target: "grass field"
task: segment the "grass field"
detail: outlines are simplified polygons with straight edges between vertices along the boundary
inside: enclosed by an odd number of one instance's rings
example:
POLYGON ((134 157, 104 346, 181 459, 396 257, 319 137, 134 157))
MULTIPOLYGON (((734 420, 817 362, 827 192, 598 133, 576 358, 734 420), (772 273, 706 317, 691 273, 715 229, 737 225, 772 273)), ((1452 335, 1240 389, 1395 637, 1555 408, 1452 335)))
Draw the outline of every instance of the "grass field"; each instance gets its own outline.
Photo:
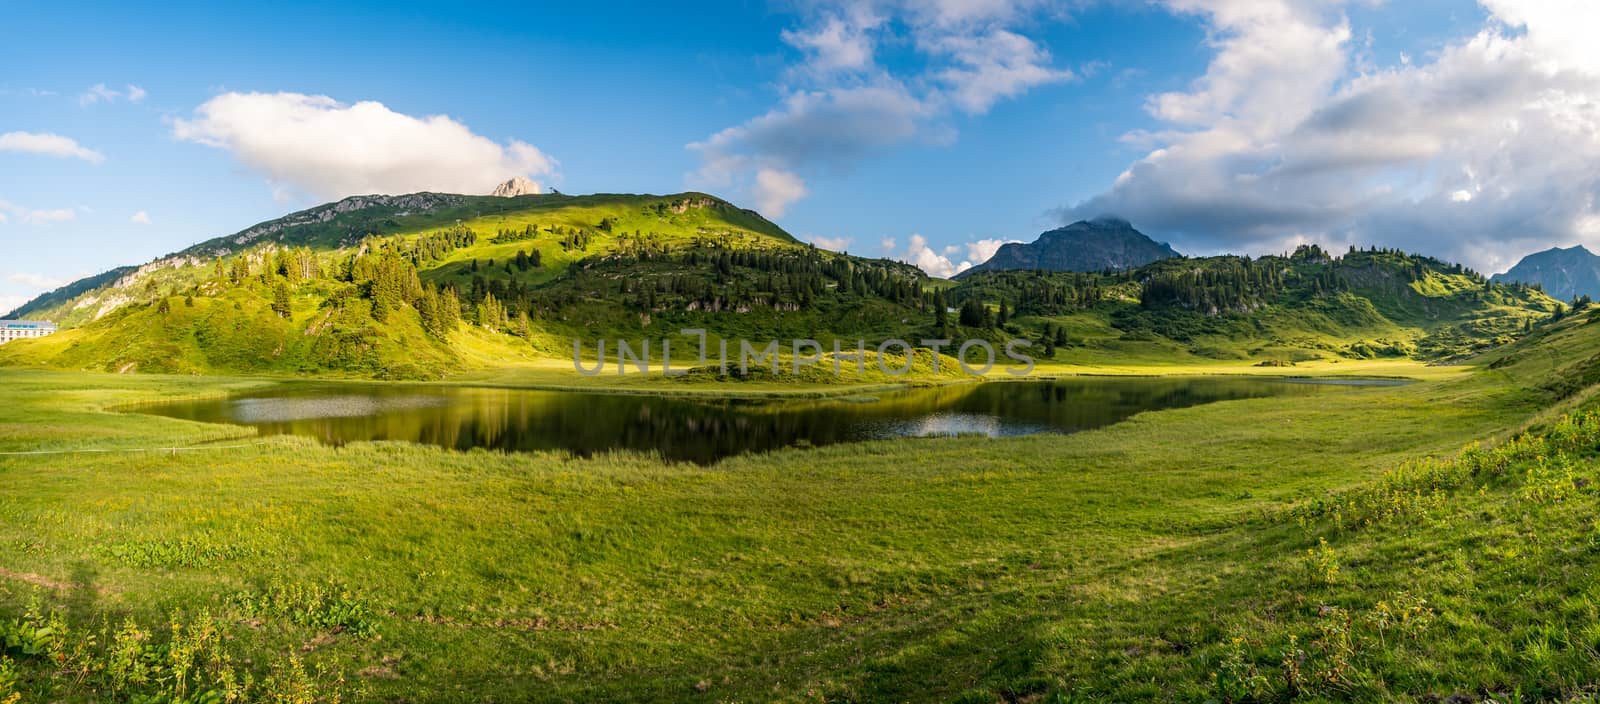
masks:
MULTIPOLYGON (((881 441, 731 459, 709 467, 665 464, 649 456, 503 455, 381 443, 329 448, 301 438, 256 438, 250 430, 107 411, 120 404, 227 393, 273 381, 0 370, 0 452, 74 451, 0 457, 0 702, 93 701, 149 696, 151 701, 974 701, 1436 699, 1458 694, 1524 700, 1582 698, 1600 675, 1600 530, 1594 524, 1600 420, 1564 417, 1588 407, 1589 390, 1551 388, 1600 348, 1592 327, 1574 321, 1468 368, 1345 362, 1275 370, 1226 365, 1052 366, 1041 372, 1362 374, 1422 378, 1416 385, 1220 403, 1139 415, 1124 423, 1076 435, 881 441)), ((560 385, 576 378, 568 367, 532 364, 471 382, 560 385)), ((830 392, 792 385, 750 388, 755 393, 830 392)))

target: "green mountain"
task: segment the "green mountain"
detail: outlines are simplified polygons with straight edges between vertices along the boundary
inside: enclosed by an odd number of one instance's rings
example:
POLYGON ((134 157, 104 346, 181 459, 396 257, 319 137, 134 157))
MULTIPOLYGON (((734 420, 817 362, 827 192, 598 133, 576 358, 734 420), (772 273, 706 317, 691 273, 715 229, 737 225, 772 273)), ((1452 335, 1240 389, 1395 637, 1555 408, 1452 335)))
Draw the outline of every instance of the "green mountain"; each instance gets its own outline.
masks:
POLYGON ((1111 273, 1016 271, 980 272, 964 279, 950 294, 955 302, 979 301, 1004 307, 1015 322, 1040 329, 1068 361, 1134 356, 1170 359, 1199 358, 1287 363, 1322 358, 1412 357, 1440 361, 1466 356, 1509 342, 1562 309, 1562 305, 1530 286, 1495 284, 1458 265, 1393 250, 1354 250, 1338 258, 1313 245, 1303 246, 1290 256, 1184 258, 1164 259, 1133 270, 1111 273))
POLYGON ((537 354, 571 354, 571 338, 638 329, 653 317, 676 326, 721 321, 720 329, 806 337, 809 330, 888 331, 925 308, 920 271, 902 263, 859 259, 806 246, 760 215, 706 194, 477 197, 423 192, 404 196, 360 196, 313 208, 211 240, 137 268, 118 269, 40 297, 19 309, 18 314, 55 320, 66 330, 35 345, 10 345, 0 352, 0 361, 123 371, 324 373, 425 379, 465 368, 515 362, 537 354))
MULTIPOLYGON (((719 233, 765 237, 791 244, 799 243, 790 235, 752 210, 742 210, 723 200, 699 192, 667 196, 598 194, 585 196, 539 194, 511 197, 421 193, 396 196, 379 195, 353 196, 255 225, 242 231, 203 242, 140 267, 124 267, 76 282, 24 304, 9 316, 50 319, 65 327, 80 325, 119 307, 129 299, 119 293, 152 279, 163 270, 180 270, 267 245, 310 248, 317 251, 355 247, 363 238, 413 234, 466 222, 480 228, 487 225, 502 228, 540 223, 547 228, 594 229, 607 217, 619 232, 628 224, 651 227, 651 233, 670 238, 719 233)), ((488 257, 507 248, 482 247, 488 257)))
MULTIPOLYGON (((933 280, 906 263, 856 257, 804 245, 758 214, 705 194, 480 197, 423 193, 349 198, 269 221, 146 264, 83 280, 28 303, 17 314, 58 321, 64 331, 50 337, 0 346, 0 364, 175 373, 273 373, 419 379, 571 356, 573 340, 661 339, 686 328, 705 328, 716 339, 843 341, 940 338, 1033 339, 1037 356, 1062 362, 1249 360, 1284 365, 1308 359, 1395 356, 1439 360, 1458 358, 1514 340, 1563 307, 1531 286, 1495 284, 1460 266, 1394 251, 1354 251, 1340 258, 1308 246, 1287 257, 1164 257, 1130 270, 1105 265, 1094 272, 978 271, 955 282, 933 280)), ((1130 227, 1102 221, 1087 228, 1138 234, 1130 227)))
POLYGON ((1581 296, 1600 297, 1600 255, 1595 255, 1580 245, 1564 249, 1556 248, 1528 255, 1508 271, 1493 277, 1495 282, 1534 284, 1541 287, 1552 296, 1561 300, 1571 300, 1581 296))
POLYGON ((1125 220, 1106 217, 1077 223, 1042 233, 1033 243, 1009 243, 1001 246, 991 258, 957 276, 961 278, 988 271, 1015 270, 1033 270, 1087 272, 1134 269, 1159 260, 1182 256, 1166 244, 1156 242, 1134 228, 1125 220))

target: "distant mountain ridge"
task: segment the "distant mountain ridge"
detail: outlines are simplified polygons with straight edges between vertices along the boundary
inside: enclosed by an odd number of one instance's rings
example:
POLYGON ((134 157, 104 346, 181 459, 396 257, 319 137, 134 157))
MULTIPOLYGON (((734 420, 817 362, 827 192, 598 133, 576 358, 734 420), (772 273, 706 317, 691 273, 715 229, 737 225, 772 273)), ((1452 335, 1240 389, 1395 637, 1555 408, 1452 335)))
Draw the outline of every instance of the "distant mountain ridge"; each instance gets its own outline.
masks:
POLYGON ((1600 299, 1600 256, 1591 252, 1580 244, 1566 249, 1554 248, 1528 255, 1506 272, 1492 277, 1492 281, 1499 283, 1516 282, 1539 285, 1550 295, 1559 300, 1571 300, 1581 294, 1600 299))
POLYGON ((1135 229, 1128 221, 1113 217, 1102 217, 1043 232, 1033 243, 1009 243, 1000 247, 989 260, 969 269, 957 277, 962 278, 984 271, 1033 270, 1076 272, 1090 272, 1133 269, 1164 259, 1183 256, 1167 244, 1157 242, 1135 229))

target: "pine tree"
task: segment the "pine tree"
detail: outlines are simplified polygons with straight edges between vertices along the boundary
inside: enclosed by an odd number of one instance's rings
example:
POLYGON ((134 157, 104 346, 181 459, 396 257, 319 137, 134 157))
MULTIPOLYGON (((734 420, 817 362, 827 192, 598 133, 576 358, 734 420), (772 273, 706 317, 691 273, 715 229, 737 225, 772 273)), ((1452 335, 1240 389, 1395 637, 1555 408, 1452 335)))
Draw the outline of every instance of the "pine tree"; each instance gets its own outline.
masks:
POLYGON ((441 297, 439 309, 441 326, 446 335, 453 332, 459 327, 461 319, 461 306, 459 298, 454 288, 446 288, 441 297))
POLYGON ((379 255, 374 269, 371 287, 372 307, 372 317, 379 322, 384 322, 389 314, 397 310, 408 300, 416 300, 413 291, 420 291, 420 283, 413 269, 408 272, 405 265, 394 250, 386 250, 379 255))
POLYGON ((274 286, 273 293, 273 302, 270 308, 281 317, 286 318, 291 317, 292 312, 290 296, 290 292, 287 283, 280 281, 274 286))
POLYGON ((478 325, 496 331, 502 330, 505 326, 506 313, 502 305, 492 293, 487 293, 478 307, 478 325))

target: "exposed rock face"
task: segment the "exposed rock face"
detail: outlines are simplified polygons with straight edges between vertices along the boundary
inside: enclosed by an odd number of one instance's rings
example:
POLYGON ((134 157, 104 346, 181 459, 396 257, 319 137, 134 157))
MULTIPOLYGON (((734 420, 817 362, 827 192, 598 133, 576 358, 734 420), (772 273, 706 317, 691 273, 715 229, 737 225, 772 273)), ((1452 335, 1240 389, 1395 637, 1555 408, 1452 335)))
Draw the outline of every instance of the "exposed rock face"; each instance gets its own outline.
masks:
POLYGON ((538 194, 542 192, 538 184, 522 176, 517 176, 498 185, 490 194, 491 196, 504 197, 510 197, 534 194, 538 194))
POLYGON ((1549 295, 1559 300, 1570 300, 1580 295, 1587 295, 1592 298, 1600 297, 1600 257, 1579 245, 1566 249, 1556 248, 1528 255, 1508 271, 1494 276, 1492 280, 1497 283, 1516 282, 1541 285, 1549 295))
POLYGON ((1045 232, 1033 243, 1010 243, 1002 246, 991 259, 960 274, 957 278, 981 271, 1014 270, 1039 270, 1088 272, 1137 268, 1158 260, 1182 256, 1166 244, 1156 242, 1132 227, 1127 221, 1115 218, 1098 218, 1091 221, 1081 221, 1058 229, 1045 232))
POLYGON ((681 214, 692 208, 696 209, 707 208, 721 207, 721 202, 711 197, 693 197, 681 199, 673 202, 669 205, 670 211, 676 214, 681 214))

